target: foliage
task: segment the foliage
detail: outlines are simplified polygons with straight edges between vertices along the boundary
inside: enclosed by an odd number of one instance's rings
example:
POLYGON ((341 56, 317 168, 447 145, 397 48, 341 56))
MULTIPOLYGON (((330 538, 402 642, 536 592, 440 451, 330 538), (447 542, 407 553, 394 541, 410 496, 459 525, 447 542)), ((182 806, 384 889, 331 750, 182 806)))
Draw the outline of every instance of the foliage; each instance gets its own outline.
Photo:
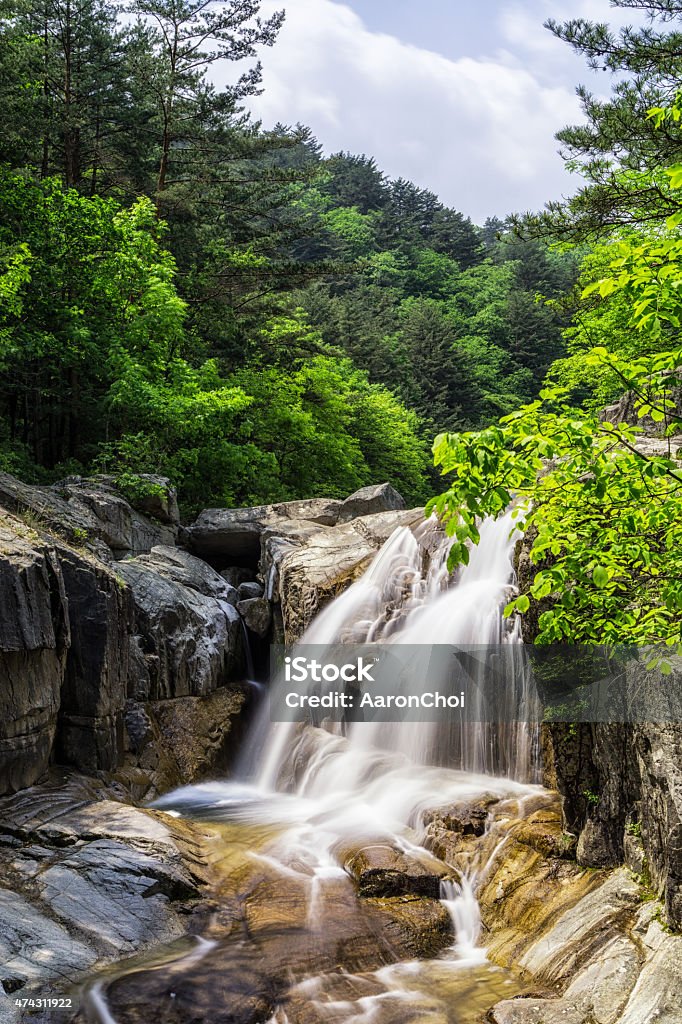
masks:
POLYGON ((539 616, 538 642, 675 643, 681 639, 682 565, 679 525, 682 508, 682 474, 671 439, 681 432, 682 419, 677 402, 682 356, 680 347, 659 351, 666 329, 680 327, 681 248, 674 221, 665 235, 614 242, 609 275, 585 288, 585 294, 625 297, 631 307, 631 328, 639 331, 643 355, 627 358, 599 346, 582 357, 586 367, 606 368, 632 396, 638 417, 650 416, 665 434, 658 455, 638 446, 639 427, 605 422, 566 403, 565 388, 544 389, 539 399, 479 433, 440 436, 435 445, 436 460, 443 472, 455 474, 449 489, 433 503, 456 538, 451 557, 453 564, 468 560, 467 541, 478 541, 477 518, 486 515, 498 516, 516 501, 518 525, 529 537, 531 562, 537 567, 530 591, 511 602, 506 612, 528 613, 532 600, 552 605, 539 616))

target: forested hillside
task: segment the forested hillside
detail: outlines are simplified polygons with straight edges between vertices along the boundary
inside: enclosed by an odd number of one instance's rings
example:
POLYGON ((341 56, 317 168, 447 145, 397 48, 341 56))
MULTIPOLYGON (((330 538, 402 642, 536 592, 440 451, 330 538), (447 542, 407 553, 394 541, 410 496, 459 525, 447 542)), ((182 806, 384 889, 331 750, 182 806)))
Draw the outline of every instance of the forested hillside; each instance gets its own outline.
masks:
POLYGON ((193 0, 5 0, 0 9, 0 468, 37 482, 97 471, 113 473, 130 488, 139 472, 158 471, 176 480, 186 512, 205 505, 233 505, 324 494, 340 497, 367 483, 388 479, 414 503, 426 500, 436 486, 430 450, 435 433, 481 427, 535 398, 552 362, 563 355, 570 310, 556 299, 573 289, 578 259, 574 251, 552 249, 544 239, 515 240, 507 224, 491 220, 481 227, 406 180, 389 181, 369 155, 324 155, 308 129, 299 125, 266 131, 244 112, 244 103, 260 86, 259 54, 276 44, 282 15, 260 22, 258 0, 201 3, 193 0), (234 88, 220 92, 211 83, 215 67, 231 61, 242 74, 234 88))

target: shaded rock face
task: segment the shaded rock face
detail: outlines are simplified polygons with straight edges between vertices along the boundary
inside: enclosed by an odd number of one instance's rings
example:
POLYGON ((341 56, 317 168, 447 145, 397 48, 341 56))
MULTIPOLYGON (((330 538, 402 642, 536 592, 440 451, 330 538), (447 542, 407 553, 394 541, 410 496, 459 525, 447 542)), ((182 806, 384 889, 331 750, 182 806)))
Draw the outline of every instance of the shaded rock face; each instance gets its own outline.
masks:
POLYGON ((0 520, 0 793, 11 792, 33 784, 46 771, 56 732, 60 693, 70 639, 64 584, 60 564, 53 550, 18 522, 9 518, 0 520))
POLYGON ((682 926, 682 726, 675 724, 598 724, 576 727, 554 725, 549 727, 549 740, 545 747, 547 784, 555 785, 564 798, 564 816, 567 828, 578 836, 577 857, 580 864, 592 867, 611 867, 627 863, 646 879, 664 900, 669 923, 677 929, 682 926))
POLYGON ((5 555, 0 576, 0 664, 2 668, 0 743, 0 792, 10 792, 33 783, 45 770, 55 745, 70 762, 86 770, 114 768, 122 755, 122 713, 126 694, 128 638, 131 606, 115 575, 103 564, 60 543, 51 544, 30 533, 20 521, 5 516, 0 534, 5 555))
POLYGON ((129 633, 131 628, 133 607, 130 593, 110 570, 94 561, 85 561, 69 549, 61 547, 58 551, 67 597, 71 639, 61 691, 58 742, 58 756, 84 770, 111 770, 119 763, 123 748, 123 712, 126 696, 129 667, 129 633))
POLYGON ((138 672, 131 682, 128 694, 136 699, 156 701, 169 698, 206 695, 237 676, 243 660, 243 635, 238 613, 229 600, 230 594, 227 582, 205 563, 187 553, 156 547, 151 554, 118 564, 117 570, 130 589, 134 604, 134 632, 142 659, 137 655, 138 672))
POLYGON ((241 726, 240 719, 246 703, 246 695, 240 688, 220 688, 206 697, 186 697, 143 704, 130 700, 126 704, 125 719, 129 755, 127 759, 144 773, 144 798, 160 794, 178 786, 185 785, 210 777, 225 776, 234 757, 234 736, 241 726))

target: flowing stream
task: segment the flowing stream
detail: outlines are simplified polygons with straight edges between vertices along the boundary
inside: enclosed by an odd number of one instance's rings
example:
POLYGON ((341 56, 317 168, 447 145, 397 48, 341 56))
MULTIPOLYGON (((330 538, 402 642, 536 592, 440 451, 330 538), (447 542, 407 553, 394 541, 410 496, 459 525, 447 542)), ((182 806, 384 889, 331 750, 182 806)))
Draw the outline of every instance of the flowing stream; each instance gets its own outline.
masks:
MULTIPOLYGON (((252 730, 237 779, 188 787, 163 797, 154 806, 183 817, 216 821, 267 836, 246 854, 250 864, 299 894, 305 907, 301 926, 311 947, 329 928, 349 881, 342 852, 366 843, 383 844, 410 857, 428 857, 423 847, 429 809, 492 797, 510 801, 510 818, 523 815, 523 803, 537 795, 537 731, 522 720, 531 697, 519 634, 502 618, 513 582, 514 525, 511 515, 482 524, 480 545, 471 552, 471 562, 454 577, 447 570, 448 541, 434 519, 414 530, 398 529, 382 548, 363 577, 325 609, 311 625, 300 643, 323 645, 345 643, 512 645, 511 671, 505 683, 506 724, 462 723, 321 722, 318 726, 270 722, 266 707, 252 730)), ((435 960, 411 960, 385 966, 348 984, 348 976, 311 969, 307 977, 295 976, 292 993, 316 1010, 312 1018, 343 1024, 381 1024, 414 1019, 407 1009, 422 1007, 417 1018, 464 1022, 510 992, 511 978, 487 964, 476 891, 505 841, 493 835, 472 857, 459 877, 441 881, 440 898, 452 921, 453 944, 435 960)), ((97 988, 91 1017, 112 1024, 101 988, 97 988)), ((288 1010, 276 1009, 272 1024, 289 1024, 288 1010)))

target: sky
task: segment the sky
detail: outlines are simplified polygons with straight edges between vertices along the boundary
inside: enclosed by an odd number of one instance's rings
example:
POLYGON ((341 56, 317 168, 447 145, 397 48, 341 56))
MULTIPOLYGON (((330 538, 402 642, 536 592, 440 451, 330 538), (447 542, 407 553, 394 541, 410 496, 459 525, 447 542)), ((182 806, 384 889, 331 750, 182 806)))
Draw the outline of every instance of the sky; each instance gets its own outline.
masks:
POLYGON ((275 46, 262 52, 264 94, 250 101, 252 111, 268 128, 277 123, 309 125, 327 154, 341 150, 371 155, 390 178, 402 176, 436 192, 443 201, 482 223, 486 217, 542 207, 547 201, 575 192, 581 181, 566 172, 553 134, 559 129, 582 118, 574 87, 581 81, 605 96, 610 90, 610 76, 589 73, 582 59, 542 27, 546 17, 585 17, 618 25, 633 21, 632 12, 610 8, 609 0, 308 0, 263 0, 261 12, 264 16, 284 7, 288 17, 275 46))

